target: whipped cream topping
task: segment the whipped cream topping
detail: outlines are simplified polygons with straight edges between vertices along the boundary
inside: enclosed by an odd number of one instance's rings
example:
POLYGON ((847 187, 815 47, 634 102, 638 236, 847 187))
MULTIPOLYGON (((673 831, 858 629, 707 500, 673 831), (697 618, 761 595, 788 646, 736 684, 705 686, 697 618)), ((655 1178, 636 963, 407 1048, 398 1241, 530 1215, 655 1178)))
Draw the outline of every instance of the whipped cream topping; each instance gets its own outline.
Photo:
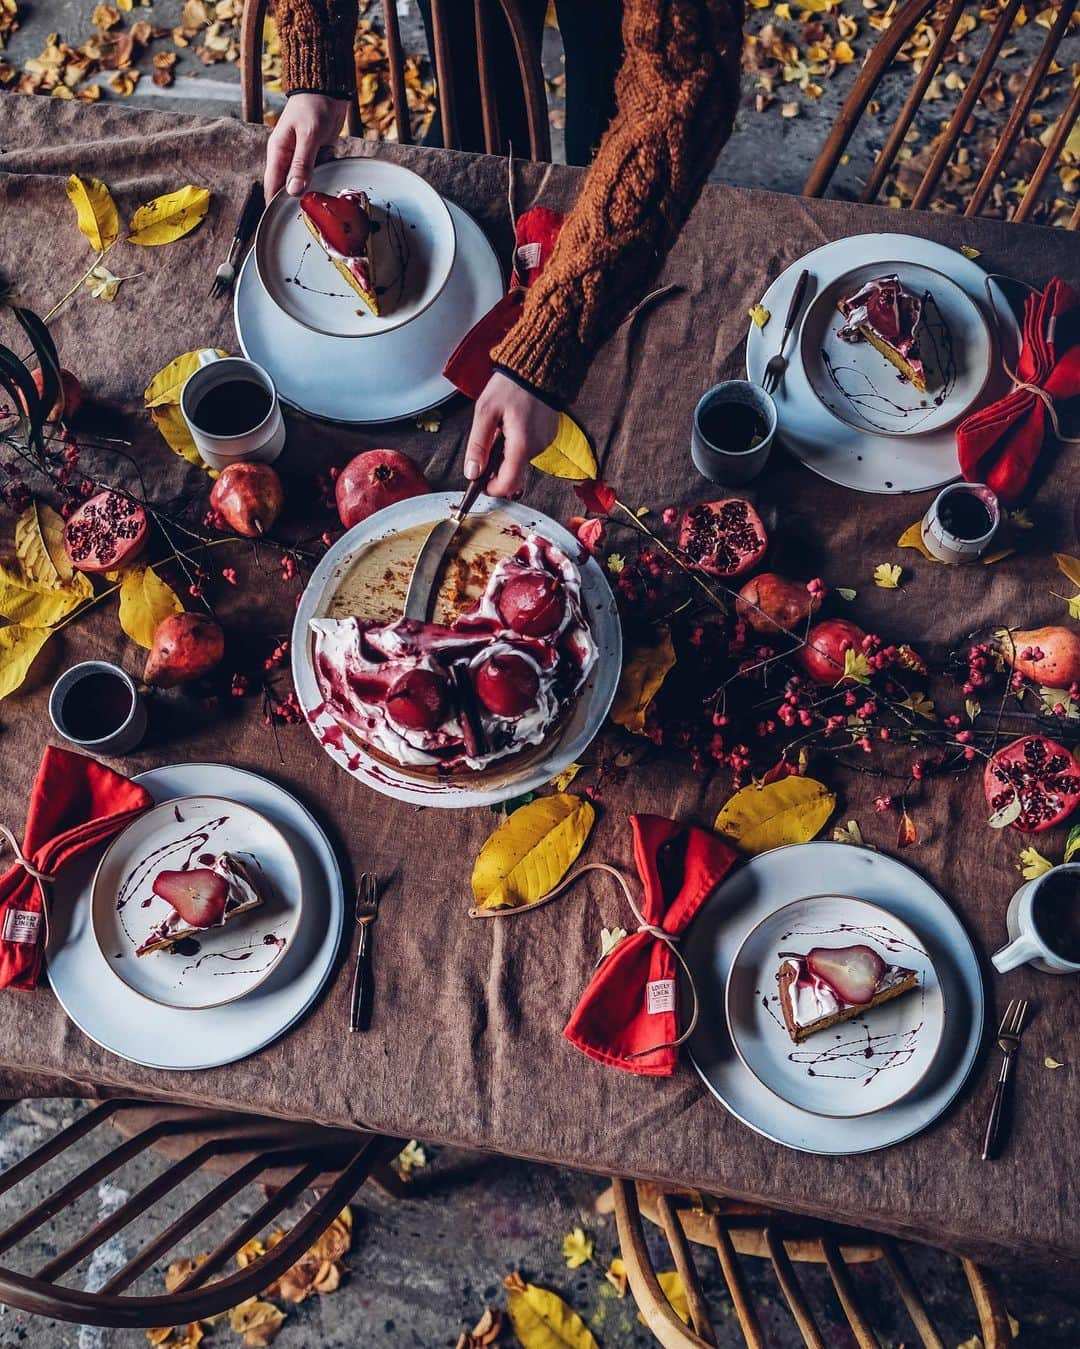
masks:
POLYGON ((537 535, 528 536, 514 555, 497 562, 477 603, 448 626, 403 619, 380 625, 354 618, 312 620, 315 672, 326 710, 358 740, 403 766, 475 771, 541 742, 587 679, 597 657, 596 646, 582 612, 580 575, 574 563, 559 549, 537 535), (510 628, 498 604, 505 585, 525 579, 549 587, 554 580, 562 613, 557 625, 542 636, 529 636, 510 628), (491 710, 476 695, 476 677, 482 666, 499 657, 518 657, 536 676, 536 694, 524 710, 503 716, 491 710), (431 673, 447 691, 446 709, 435 727, 409 727, 394 718, 386 693, 410 672, 419 670, 431 673), (468 717, 478 725, 480 744, 472 743, 468 717))
POLYGON ((148 949, 161 943, 177 939, 178 935, 224 926, 238 909, 253 907, 262 902, 262 896, 249 868, 237 857, 226 851, 215 856, 213 862, 201 869, 211 870, 224 879, 228 888, 224 908, 218 921, 209 925, 199 926, 185 919, 173 908, 163 920, 154 926, 137 949, 136 954, 141 955, 148 949))
POLYGON ((886 342, 914 365, 918 366, 918 330, 922 319, 923 299, 904 287, 896 274, 873 279, 842 304, 846 322, 836 334, 845 341, 856 342, 862 339, 861 328, 867 328, 886 342))
MULTIPOLYGON (((787 986, 785 993, 795 1026, 804 1027, 857 1005, 842 998, 831 984, 817 976, 810 970, 805 957, 790 955, 783 959, 780 966, 781 975, 786 969, 794 970, 795 976, 787 986)), ((890 964, 883 973, 875 991, 875 996, 901 983, 914 972, 910 969, 890 964)))

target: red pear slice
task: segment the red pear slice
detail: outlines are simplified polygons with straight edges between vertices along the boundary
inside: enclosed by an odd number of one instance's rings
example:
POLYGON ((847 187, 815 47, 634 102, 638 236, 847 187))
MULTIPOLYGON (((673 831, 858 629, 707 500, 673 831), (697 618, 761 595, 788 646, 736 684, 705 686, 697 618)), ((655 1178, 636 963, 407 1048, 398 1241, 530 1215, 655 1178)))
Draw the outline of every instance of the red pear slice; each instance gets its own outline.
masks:
POLYGON ((887 967, 880 955, 867 945, 858 944, 840 948, 814 948, 807 954, 807 965, 813 975, 827 984, 846 1004, 865 1005, 872 1001, 887 967))
POLYGON ((370 219, 358 192, 335 196, 310 190, 302 196, 300 205, 303 212, 312 222, 328 245, 344 257, 363 256, 371 225, 370 219))
POLYGON ((205 867, 183 871, 162 871, 155 878, 152 888, 154 893, 171 905, 189 926, 200 929, 214 926, 222 922, 228 893, 228 884, 225 877, 205 867))

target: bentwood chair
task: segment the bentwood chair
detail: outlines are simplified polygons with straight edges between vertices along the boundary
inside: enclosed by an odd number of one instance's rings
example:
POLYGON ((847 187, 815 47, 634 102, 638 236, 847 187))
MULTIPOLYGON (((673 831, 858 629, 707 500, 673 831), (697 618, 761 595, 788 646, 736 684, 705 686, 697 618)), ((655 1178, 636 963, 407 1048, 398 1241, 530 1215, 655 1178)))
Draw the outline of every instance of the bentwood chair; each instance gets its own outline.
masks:
MULTIPOLYGON (((1021 174, 1027 185, 1015 207, 1007 206, 1008 219, 1027 220, 1039 203, 1051 172, 1062 158, 1070 132, 1080 113, 1080 85, 1065 42, 1076 11, 1077 0, 1048 0, 1049 26, 1021 83, 1010 82, 1009 97, 1001 92, 1003 49, 1020 11, 1035 14, 1022 0, 997 0, 1000 7, 967 0, 908 0, 898 6, 865 61, 804 186, 805 196, 824 196, 853 137, 873 135, 864 119, 885 79, 902 81, 911 87, 881 146, 859 199, 873 203, 890 183, 902 161, 908 135, 933 83, 943 78, 943 60, 960 38, 971 42, 977 25, 989 27, 974 71, 964 65, 964 88, 941 134, 934 137, 927 163, 905 204, 915 209, 933 208, 942 179, 959 154, 971 157, 972 131, 988 122, 995 105, 1009 113, 995 143, 982 152, 982 171, 965 202, 964 215, 974 218, 995 202, 995 193, 1023 138, 1028 152, 1039 143, 1026 133, 1031 112, 1044 94, 1055 57, 1060 56, 1059 87, 1072 90, 1057 122, 1046 116, 1051 131, 1036 163, 1021 174)), ((1080 228, 1080 201, 1067 221, 1070 229, 1080 228)), ((895 184, 889 194, 895 200, 895 184)))
MULTIPOLYGON (((509 37, 520 84, 531 160, 550 161, 551 153, 547 103, 539 46, 529 25, 524 21, 517 0, 471 0, 476 33, 475 70, 463 71, 451 58, 450 26, 453 11, 461 8, 462 0, 430 0, 434 74, 444 147, 463 148, 459 130, 457 90, 459 83, 471 78, 478 82, 485 152, 502 152, 497 89, 506 87, 508 73, 495 54, 506 47, 499 39, 509 37)), ((241 34, 242 116, 246 122, 263 122, 262 36, 269 0, 245 0, 241 34)), ((392 103, 397 142, 405 144, 413 143, 403 52, 396 0, 383 0, 382 6, 387 55, 386 79, 392 103)), ((355 100, 348 109, 348 131, 353 136, 364 135, 359 106, 355 100)))
MULTIPOLYGON (((748 1349, 766 1349, 760 1305, 753 1299, 739 1257, 769 1260, 782 1296, 807 1349, 823 1349, 837 1341, 820 1327, 795 1267, 799 1262, 825 1265, 845 1319, 859 1349, 880 1349, 881 1343, 862 1308, 850 1267, 869 1266, 889 1275, 924 1349, 946 1349, 897 1242, 881 1235, 781 1213, 734 1201, 615 1179, 610 1193, 629 1287, 648 1327, 665 1349, 706 1349, 719 1343, 691 1248, 707 1246, 717 1260, 748 1349), (643 1213, 661 1229, 687 1295, 691 1324, 685 1324, 668 1301, 651 1258, 642 1221, 643 1213)), ((1006 1306, 989 1276, 971 1261, 960 1260, 977 1315, 983 1349, 1005 1349, 1013 1342, 1006 1306)))
POLYGON ((216 1316, 259 1294, 303 1256, 368 1178, 378 1179, 403 1142, 359 1131, 325 1129, 225 1112, 111 1099, 96 1105, 0 1175, 0 1197, 19 1188, 19 1216, 0 1231, 0 1304, 70 1322, 118 1328, 144 1328, 179 1325, 216 1316), (75 1221, 75 1207, 105 1183, 124 1201, 107 1209, 76 1240, 30 1271, 20 1270, 19 1244, 66 1213, 75 1221), (100 1288, 83 1291, 78 1270, 120 1232, 134 1251, 100 1288), (283 1227, 281 1215, 301 1202, 308 1190, 314 1193, 304 1212, 255 1260, 238 1269, 233 1258, 272 1225, 283 1227), (189 1256, 194 1266, 171 1292, 161 1293, 164 1261, 189 1256), (138 1189, 124 1169, 147 1159, 153 1151, 156 1176, 138 1189), (214 1243, 208 1254, 184 1249, 181 1243, 199 1240, 199 1228, 213 1219, 214 1243), (73 1160, 66 1154, 77 1146, 102 1152, 99 1159, 72 1174, 73 1160), (212 1186, 193 1184, 199 1170, 222 1176, 212 1186), (148 1292, 130 1291, 143 1274, 148 1292), (223 1224, 232 1228, 224 1238, 218 1236, 223 1224), (155 1219, 156 1205, 167 1211, 155 1219))

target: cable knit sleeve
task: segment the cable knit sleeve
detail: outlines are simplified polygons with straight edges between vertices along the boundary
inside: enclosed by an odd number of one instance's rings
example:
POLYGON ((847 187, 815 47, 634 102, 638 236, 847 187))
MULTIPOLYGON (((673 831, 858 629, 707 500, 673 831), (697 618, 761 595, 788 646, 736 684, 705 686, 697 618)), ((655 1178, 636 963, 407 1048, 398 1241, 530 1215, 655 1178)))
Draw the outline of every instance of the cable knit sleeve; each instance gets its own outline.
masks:
POLYGON ((624 60, 616 82, 616 112, 545 270, 529 289, 520 320, 491 354, 496 365, 554 402, 569 401, 576 393, 597 350, 646 290, 678 234, 730 132, 738 104, 742 34, 742 0, 625 0, 623 24, 624 60))
POLYGON ((274 7, 281 42, 282 60, 282 85, 286 92, 317 92, 336 97, 350 97, 355 89, 355 60, 353 51, 358 21, 358 0, 278 0, 274 7))

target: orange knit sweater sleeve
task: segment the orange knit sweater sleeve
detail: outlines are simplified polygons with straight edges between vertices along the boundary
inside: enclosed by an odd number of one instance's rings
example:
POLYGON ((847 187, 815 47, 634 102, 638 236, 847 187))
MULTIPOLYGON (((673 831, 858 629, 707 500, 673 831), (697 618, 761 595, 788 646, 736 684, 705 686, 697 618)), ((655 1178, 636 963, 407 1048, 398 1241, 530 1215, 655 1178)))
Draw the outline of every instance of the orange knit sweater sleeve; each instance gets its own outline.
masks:
POLYGON ((625 0, 623 24, 624 60, 616 82, 617 108, 546 268, 529 289, 520 319, 491 354, 496 365, 554 402, 569 401, 576 393, 597 350, 644 293, 678 234, 730 132, 738 104, 743 0, 625 0))
POLYGON ((286 92, 317 92, 337 97, 351 97, 356 83, 354 45, 358 22, 358 0, 277 0, 274 9, 281 43, 282 61, 282 86, 286 92))

